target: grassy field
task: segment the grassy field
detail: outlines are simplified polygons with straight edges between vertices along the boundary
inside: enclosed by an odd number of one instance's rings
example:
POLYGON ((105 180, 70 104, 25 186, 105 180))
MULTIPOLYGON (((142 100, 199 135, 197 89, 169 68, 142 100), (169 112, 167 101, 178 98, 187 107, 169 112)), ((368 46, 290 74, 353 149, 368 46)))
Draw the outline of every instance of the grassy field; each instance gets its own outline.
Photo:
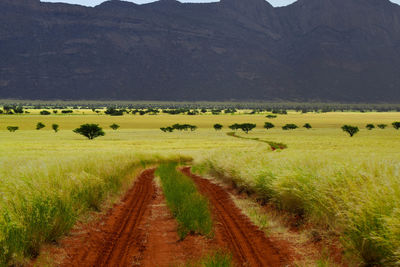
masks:
POLYGON ((317 224, 326 225, 342 236, 343 243, 349 251, 371 264, 393 265, 400 262, 400 152, 400 133, 390 126, 384 130, 376 129, 369 131, 364 128, 367 123, 388 124, 400 120, 400 113, 311 113, 305 114, 290 112, 275 119, 267 119, 264 114, 249 115, 245 112, 235 115, 127 115, 114 117, 94 114, 90 109, 83 115, 0 115, 0 246, 4 252, 0 257, 0 264, 19 262, 36 253, 43 242, 50 242, 65 234, 81 215, 87 211, 99 209, 105 199, 120 192, 126 185, 132 182, 131 170, 140 167, 143 161, 175 159, 179 157, 193 157, 198 170, 227 177, 242 186, 259 194, 279 208, 300 214, 317 224), (226 136, 230 124, 247 122, 256 123, 258 128, 248 134, 237 132, 240 136, 285 143, 288 149, 273 152, 266 143, 226 136), (90 141, 71 131, 83 123, 97 123, 106 129, 106 136, 90 141), (176 123, 190 123, 200 128, 194 132, 163 133, 158 129, 176 123), (344 124, 360 126, 361 132, 351 139, 339 128, 344 124), (300 126, 308 122, 314 127, 310 130, 300 129, 285 132, 279 128, 288 123, 294 123, 300 126), (214 123, 223 123, 224 129, 218 132, 211 129, 214 123), (262 127, 267 120, 277 127, 267 131, 262 127), (60 125, 60 132, 54 133, 50 127, 54 122, 60 125), (42 122, 47 126, 40 131, 35 130, 36 122, 42 122), (6 126, 19 126, 19 130, 13 133, 7 131, 6 126), (114 131, 108 128, 113 123, 120 124, 120 130, 114 131))

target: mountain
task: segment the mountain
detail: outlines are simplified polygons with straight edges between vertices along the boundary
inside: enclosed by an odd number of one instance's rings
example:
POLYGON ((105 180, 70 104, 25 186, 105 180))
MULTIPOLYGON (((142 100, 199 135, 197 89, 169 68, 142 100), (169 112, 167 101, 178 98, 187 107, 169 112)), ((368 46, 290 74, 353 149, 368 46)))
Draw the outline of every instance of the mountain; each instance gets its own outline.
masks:
POLYGON ((300 0, 286 7, 274 8, 264 0, 222 0, 218 2, 205 4, 183 3, 173 0, 162 0, 148 4, 139 5, 129 2, 111 0, 93 8, 59 3, 43 3, 38 0, 0 0, 0 98, 77 100, 82 99, 147 100, 265 100, 379 102, 400 102, 400 7, 386 0, 300 0))

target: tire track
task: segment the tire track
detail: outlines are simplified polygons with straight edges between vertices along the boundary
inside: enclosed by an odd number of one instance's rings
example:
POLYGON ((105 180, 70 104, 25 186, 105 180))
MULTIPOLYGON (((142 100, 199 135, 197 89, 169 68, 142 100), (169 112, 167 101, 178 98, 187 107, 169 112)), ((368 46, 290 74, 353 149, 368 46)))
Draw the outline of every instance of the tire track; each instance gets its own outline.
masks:
POLYGON ((148 207, 155 195, 155 186, 153 181, 155 169, 149 169, 142 172, 131 189, 127 193, 123 199, 122 203, 113 208, 108 215, 103 225, 97 227, 102 230, 96 230, 96 227, 89 231, 86 238, 83 243, 70 247, 71 251, 67 251, 67 260, 60 266, 94 266, 98 267, 109 266, 131 266, 136 264, 140 259, 143 250, 144 234, 141 228, 141 224, 145 215, 148 211, 148 207))
POLYGON ((269 266, 274 267, 281 266, 285 266, 285 259, 274 246, 272 242, 266 238, 264 233, 255 226, 236 206, 228 193, 220 186, 212 183, 208 180, 196 175, 192 174, 189 167, 182 168, 184 174, 192 178, 197 185, 200 192, 208 197, 213 207, 214 218, 218 223, 216 230, 216 236, 217 242, 224 243, 220 245, 226 245, 231 251, 236 262, 240 266, 261 266, 265 267, 269 266))

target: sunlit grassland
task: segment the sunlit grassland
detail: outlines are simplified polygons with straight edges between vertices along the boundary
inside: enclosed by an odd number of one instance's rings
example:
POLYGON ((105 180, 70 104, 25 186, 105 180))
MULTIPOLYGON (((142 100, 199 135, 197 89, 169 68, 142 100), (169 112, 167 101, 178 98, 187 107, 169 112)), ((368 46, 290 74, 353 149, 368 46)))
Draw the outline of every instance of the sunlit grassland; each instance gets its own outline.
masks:
POLYGON ((67 232, 81 214, 90 209, 98 209, 104 200, 131 182, 130 168, 140 166, 143 159, 151 161, 156 154, 161 159, 177 159, 179 155, 193 157, 199 169, 226 176, 243 186, 257 192, 280 208, 302 214, 317 224, 328 225, 342 236, 344 246, 368 262, 390 264, 400 260, 400 213, 398 208, 400 204, 400 132, 393 129, 390 124, 395 121, 400 121, 400 113, 311 113, 305 114, 290 112, 275 119, 266 119, 265 114, 211 115, 135 115, 113 116, 89 114, 90 110, 84 115, 0 115, 0 246, 4 253, 0 255, 0 263, 22 261, 24 257, 34 255, 42 242, 50 242, 67 232), (238 131, 241 136, 285 143, 289 149, 272 152, 267 144, 255 141, 238 139, 225 135, 232 123, 256 123, 258 128, 248 134, 238 131), (85 123, 97 123, 106 130, 106 136, 90 141, 71 131, 85 123), (200 128, 194 132, 163 133, 158 129, 176 123, 190 123, 200 128), (352 139, 339 128, 344 124, 360 126, 361 131, 352 139), (308 130, 302 128, 292 131, 284 131, 279 128, 288 123, 294 123, 301 127, 304 123, 310 123, 314 129, 308 130), (388 124, 388 128, 384 130, 376 129, 369 131, 364 128, 367 123, 388 124), (267 120, 277 127, 268 131, 261 128, 267 120), (217 132, 211 128, 216 123, 224 124, 224 130, 217 132), (53 122, 60 125, 60 132, 55 133, 50 129, 53 122), (13 133, 7 131, 6 126, 19 126, 20 130, 13 133), (47 127, 38 131, 35 127, 37 122, 43 122, 47 127), (113 123, 120 124, 120 130, 114 131, 108 128, 113 123), (37 229, 33 235, 27 235, 32 229, 37 229))

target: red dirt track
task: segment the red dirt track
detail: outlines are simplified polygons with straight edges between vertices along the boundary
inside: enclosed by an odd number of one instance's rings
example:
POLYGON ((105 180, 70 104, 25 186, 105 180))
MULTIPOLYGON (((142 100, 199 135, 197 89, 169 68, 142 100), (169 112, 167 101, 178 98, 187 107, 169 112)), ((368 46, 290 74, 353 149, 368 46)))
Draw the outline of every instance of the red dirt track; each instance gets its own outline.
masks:
POLYGON ((140 228, 141 223, 155 194, 155 186, 153 181, 155 169, 144 170, 137 180, 134 186, 128 191, 123 200, 121 205, 117 205, 108 216, 104 224, 100 226, 98 231, 92 230, 83 242, 72 244, 66 251, 67 257, 61 266, 94 266, 98 267, 105 266, 131 266, 138 262, 141 254, 143 238, 143 232, 140 228))
POLYGON ((184 174, 192 178, 197 185, 200 192, 209 198, 211 204, 214 210, 213 215, 218 224, 216 228, 216 236, 217 242, 227 245, 232 253, 236 263, 240 266, 255 266, 272 267, 285 266, 285 260, 281 253, 276 249, 271 241, 266 238, 264 233, 260 230, 245 216, 241 212, 234 203, 229 194, 220 186, 212 183, 208 180, 196 175, 192 174, 189 167, 186 167, 181 170, 184 174))

